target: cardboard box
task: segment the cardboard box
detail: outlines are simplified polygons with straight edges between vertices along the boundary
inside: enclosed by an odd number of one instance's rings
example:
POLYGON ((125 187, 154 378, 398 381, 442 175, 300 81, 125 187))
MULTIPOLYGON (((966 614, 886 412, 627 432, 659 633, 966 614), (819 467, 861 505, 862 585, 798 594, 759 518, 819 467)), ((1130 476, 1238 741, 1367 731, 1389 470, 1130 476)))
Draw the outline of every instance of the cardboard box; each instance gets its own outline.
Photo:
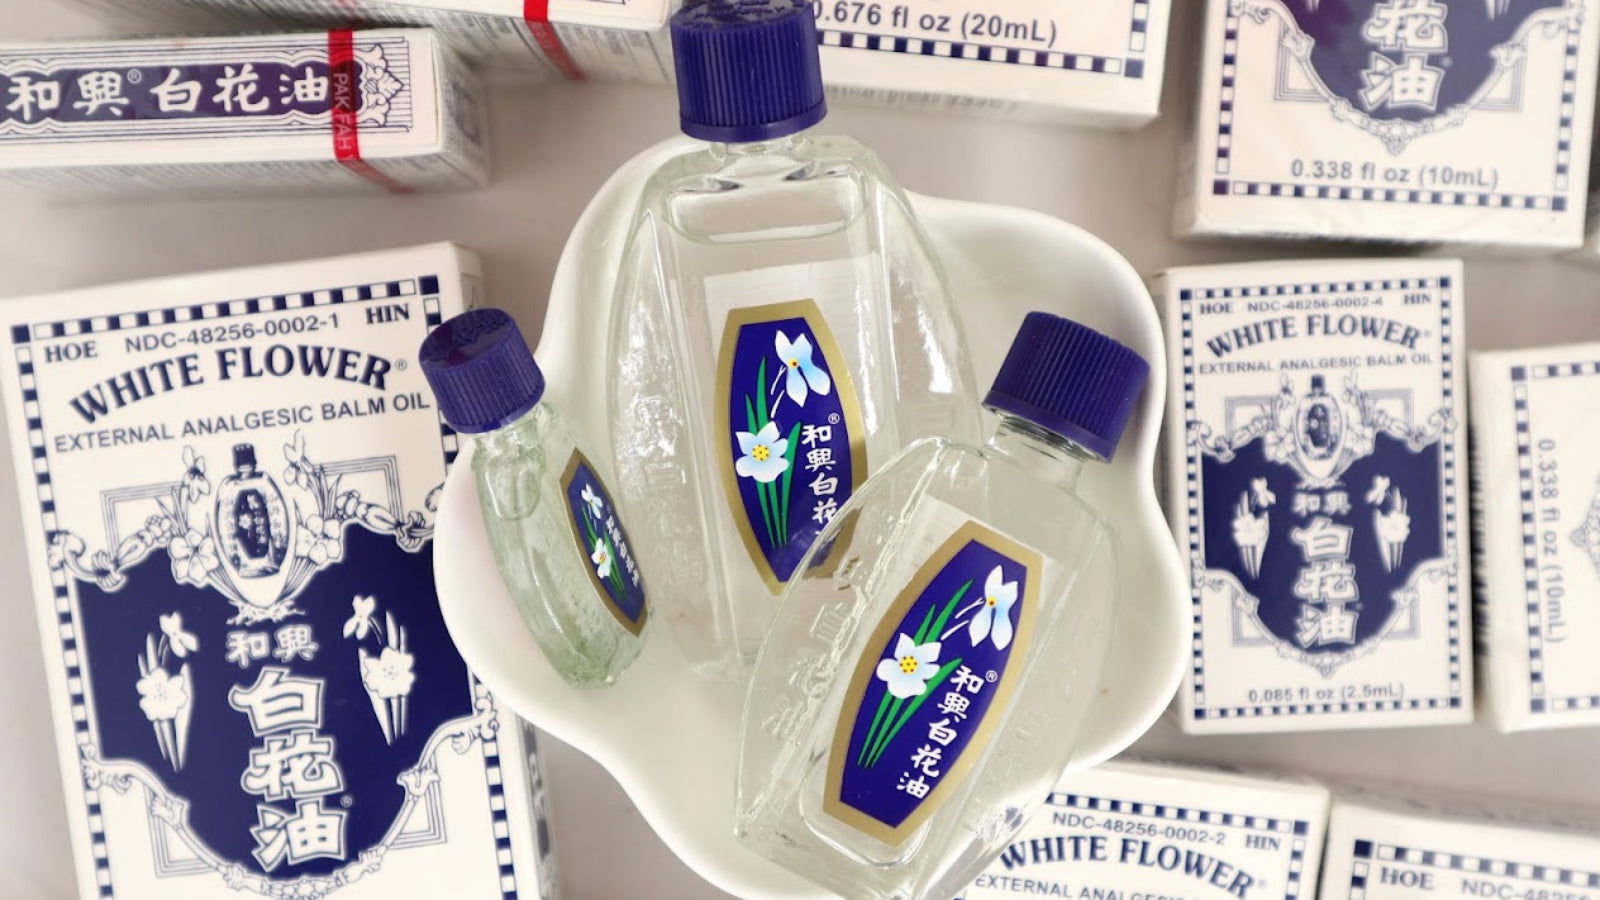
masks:
POLYGON ((427 29, 240 36, 81 41, 0 47, 0 127, 0 179, 60 194, 368 190, 404 191, 477 186, 487 182, 487 145, 483 99, 476 78, 427 29))
POLYGON ((1395 259, 1282 262, 1173 269, 1154 288, 1165 319, 1171 378, 1165 446, 1168 518, 1191 567, 1194 611, 1193 659, 1181 696, 1181 726, 1192 733, 1255 732, 1458 723, 1472 719, 1470 620, 1466 597, 1468 551, 1462 346, 1462 265, 1452 260, 1395 259))
POLYGON ((530 734, 476 681, 448 638, 432 587, 433 509, 458 438, 441 423, 413 356, 428 328, 474 302, 480 291, 477 259, 451 244, 165 279, 6 300, 3 331, 8 347, 0 375, 58 744, 82 898, 318 897, 365 900, 398 896, 547 897, 550 885, 540 780, 529 772, 530 734))
MULTIPOLYGON (((671 50, 663 30, 669 14, 678 6, 677 0, 166 0, 167 4, 234 27, 255 25, 264 19, 297 27, 309 23, 341 28, 356 23, 372 26, 432 26, 469 63, 495 74, 524 78, 619 81, 666 83, 672 80, 671 50)), ((100 3, 148 16, 148 0, 94 0, 100 3)))
POLYGON ((897 107, 982 112, 1080 124, 1127 127, 1147 123, 1158 114, 1171 0, 886 0, 882 2, 823 0, 818 6, 825 78, 835 97, 897 107))
POLYGON ((1600 724, 1600 343, 1537 349, 1474 353, 1471 362, 1476 568, 1480 682, 1486 711, 1494 726, 1504 731, 1600 724))
POLYGON ((1600 887, 1600 839, 1593 834, 1597 823, 1592 816, 1509 814, 1478 803, 1444 805, 1413 798, 1401 804, 1394 790, 1336 796, 1329 826, 1320 900, 1415 900, 1438 896, 1530 899, 1534 900, 1581 900, 1600 887))
POLYGON ((1195 128, 1185 155, 1177 227, 1182 235, 1251 235, 1515 245, 1544 248, 1574 248, 1582 241, 1600 22, 1585 0, 1546 0, 1514 4, 1493 0, 1208 0, 1195 128))
POLYGON ((1198 900, 1298 900, 1314 898, 1329 803, 1328 790, 1309 782, 1249 776, 1216 770, 1132 762, 1114 762, 1063 778, 1045 806, 991 866, 956 900, 1001 900, 1013 897, 1168 897, 1198 900))

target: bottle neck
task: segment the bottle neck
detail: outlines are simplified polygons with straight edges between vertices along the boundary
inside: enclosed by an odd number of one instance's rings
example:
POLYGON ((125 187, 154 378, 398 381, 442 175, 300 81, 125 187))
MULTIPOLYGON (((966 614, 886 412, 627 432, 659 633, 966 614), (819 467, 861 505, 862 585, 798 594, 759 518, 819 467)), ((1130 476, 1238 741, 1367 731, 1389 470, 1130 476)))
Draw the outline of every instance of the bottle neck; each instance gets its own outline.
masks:
POLYGON ((1102 461, 1095 454, 1067 438, 1047 430, 1028 420, 1009 413, 995 411, 999 419, 999 427, 986 446, 989 451, 1012 460, 1036 473, 1042 478, 1069 490, 1075 490, 1085 463, 1102 461))
POLYGON ((529 444, 531 440, 539 436, 550 415, 548 404, 540 401, 518 418, 494 430, 473 434, 472 439, 483 449, 494 451, 502 451, 519 447, 529 444))
POLYGON ((743 161, 767 158, 797 159, 803 156, 809 141, 800 132, 769 140, 749 142, 731 143, 714 142, 710 146, 710 152, 715 159, 726 165, 733 165, 743 161))

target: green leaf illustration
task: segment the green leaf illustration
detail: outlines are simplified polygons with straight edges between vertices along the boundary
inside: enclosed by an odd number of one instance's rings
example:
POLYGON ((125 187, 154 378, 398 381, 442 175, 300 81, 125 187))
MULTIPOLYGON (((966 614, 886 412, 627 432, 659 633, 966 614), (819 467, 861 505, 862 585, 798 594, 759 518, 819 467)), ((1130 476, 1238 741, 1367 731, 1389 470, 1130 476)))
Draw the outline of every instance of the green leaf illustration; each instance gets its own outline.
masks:
MULTIPOLYGON (((765 490, 766 485, 756 481, 755 486, 762 510, 764 523, 767 534, 769 547, 777 548, 773 513, 769 505, 768 496, 765 490)), ((750 395, 746 395, 745 402, 747 417, 748 431, 753 435, 761 429, 756 425, 757 414, 750 395)), ((764 407, 761 416, 764 418, 764 407)))
MULTIPOLYGON (((874 735, 869 735, 869 739, 862 748, 867 758, 864 762, 859 759, 857 764, 869 769, 873 764, 876 748, 883 739, 882 731, 874 735)), ((904 698, 895 697, 886 690, 883 700, 889 702, 885 723, 894 721, 897 717, 905 702, 904 698)), ((880 712, 883 712, 883 703, 880 703, 880 712)))
POLYGON ((943 634, 944 627, 964 596, 973 584, 973 580, 968 580, 953 596, 943 609, 930 630, 930 634, 936 638, 943 634))
POLYGON ((862 765, 868 752, 874 744, 880 725, 893 702, 898 700, 885 689, 867 736, 858 754, 857 765, 862 765))
POLYGON ((764 428, 768 421, 767 405, 768 399, 765 375, 767 370, 765 357, 763 357, 758 368, 757 390, 754 396, 762 398, 762 402, 758 407, 758 425, 764 428))
POLYGON ((798 435, 802 426, 797 422, 789 433, 785 458, 788 463, 781 478, 782 484, 780 493, 781 499, 781 512, 779 516, 780 536, 784 545, 788 544, 790 539, 789 528, 789 509, 792 492, 792 477, 794 473, 798 444, 798 435))
POLYGON ((610 537, 606 536, 603 540, 612 563, 609 579, 615 590, 616 596, 620 597, 625 594, 625 588, 623 582, 621 570, 621 561, 615 546, 610 537))
POLYGON ((945 664, 928 683, 924 692, 912 700, 908 707, 901 713, 893 725, 880 740, 874 752, 868 761, 867 767, 875 766, 882 754, 889 744, 921 706, 948 677, 950 673, 962 663, 962 658, 957 658, 945 664))

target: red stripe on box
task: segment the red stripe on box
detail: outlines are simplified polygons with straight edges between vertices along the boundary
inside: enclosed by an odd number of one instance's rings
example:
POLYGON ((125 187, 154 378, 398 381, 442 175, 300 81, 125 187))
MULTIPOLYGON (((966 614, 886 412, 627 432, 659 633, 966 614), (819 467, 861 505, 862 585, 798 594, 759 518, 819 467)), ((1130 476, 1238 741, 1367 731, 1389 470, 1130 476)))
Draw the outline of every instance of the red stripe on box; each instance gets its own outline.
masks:
POLYGON ((532 37, 549 60, 567 80, 584 81, 585 75, 566 49, 554 27, 549 20, 549 0, 524 0, 524 19, 532 37))
POLYGON ((348 28, 328 31, 329 87, 332 141, 336 160, 351 172, 394 193, 410 193, 412 189, 375 168, 361 157, 359 127, 360 90, 354 52, 353 31, 348 28))

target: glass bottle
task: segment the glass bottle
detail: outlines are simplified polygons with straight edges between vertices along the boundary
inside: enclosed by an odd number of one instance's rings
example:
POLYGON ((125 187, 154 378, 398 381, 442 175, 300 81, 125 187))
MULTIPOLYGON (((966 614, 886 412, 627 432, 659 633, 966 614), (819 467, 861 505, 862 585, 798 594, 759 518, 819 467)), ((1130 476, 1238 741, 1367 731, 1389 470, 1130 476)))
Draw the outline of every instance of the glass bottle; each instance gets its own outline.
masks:
POLYGON ((234 471, 222 480, 218 488, 214 521, 218 544, 231 568, 239 577, 246 579, 267 578, 280 570, 288 549, 289 528, 287 507, 281 490, 271 477, 258 470, 254 444, 242 443, 233 447, 234 471))
POLYGON ((1039 807, 1070 758, 1086 711, 1095 696, 1112 626, 1115 591, 1115 538, 1098 512, 1081 501, 1075 487, 1085 462, 1109 461, 1148 374, 1148 364, 1133 351, 1085 326, 1042 312, 1026 318, 984 404, 999 417, 997 433, 981 448, 937 437, 917 441, 870 479, 821 536, 785 594, 756 666, 746 699, 738 780, 737 832, 750 849, 850 900, 947 899, 976 877, 1039 807))
POLYGON ((803 134, 825 116, 814 13, 808 0, 692 0, 671 20, 683 131, 710 144, 667 161, 648 181, 636 211, 618 281, 612 319, 610 416, 619 483, 625 505, 652 510, 637 534, 657 580, 661 606, 697 674, 741 677, 746 674, 782 589, 818 532, 875 468, 915 438, 938 433, 976 439, 975 388, 942 273, 904 195, 869 149, 852 139, 803 134))
POLYGON ((419 352, 419 362, 434 391, 446 424, 474 440, 472 468, 479 494, 482 517, 501 577, 543 652, 562 678, 576 687, 611 684, 638 655, 649 613, 645 582, 599 465, 579 444, 566 419, 544 397, 545 381, 513 318, 499 309, 479 309, 451 318, 428 335, 419 352))

